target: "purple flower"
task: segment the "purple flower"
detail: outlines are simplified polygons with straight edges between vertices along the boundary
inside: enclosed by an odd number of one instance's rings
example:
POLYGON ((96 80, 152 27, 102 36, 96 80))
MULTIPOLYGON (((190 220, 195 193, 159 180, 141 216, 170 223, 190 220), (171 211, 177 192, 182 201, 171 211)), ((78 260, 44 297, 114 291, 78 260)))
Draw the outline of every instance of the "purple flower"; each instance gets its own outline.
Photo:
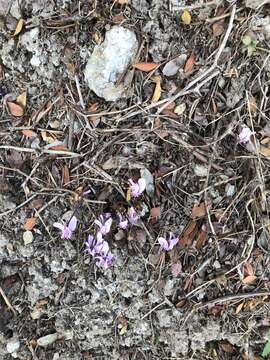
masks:
POLYGON ((96 265, 99 267, 101 267, 106 270, 107 269, 112 266, 113 262, 113 256, 111 252, 110 252, 105 256, 98 256, 94 259, 96 259, 96 265))
POLYGON ((129 226, 128 221, 123 215, 119 213, 118 216, 119 220, 118 227, 124 230, 126 230, 128 227, 129 226))
POLYGON ((62 224, 57 222, 53 224, 54 227, 58 229, 62 232, 61 237, 63 239, 70 239, 77 226, 77 219, 74 215, 70 220, 68 224, 62 224))
POLYGON ((108 242, 103 240, 102 234, 98 232, 96 238, 96 239, 91 235, 88 236, 88 239, 86 243, 86 247, 85 251, 89 253, 90 255, 95 256, 96 254, 105 256, 107 255, 109 251, 109 247, 108 242))
POLYGON ((174 246, 178 243, 179 239, 174 236, 173 233, 170 232, 170 235, 168 240, 167 240, 163 237, 159 237, 157 240, 159 243, 162 249, 168 251, 172 250, 174 246))
POLYGON ((248 127, 243 127, 238 137, 239 144, 245 144, 249 142, 250 140, 251 135, 252 135, 255 133, 251 131, 248 127))
POLYGON ((139 220, 139 216, 138 214, 132 206, 131 208, 129 208, 128 212, 128 216, 129 222, 133 225, 137 224, 138 220, 139 220))
POLYGON ((138 197, 142 194, 146 187, 146 183, 144 178, 140 178, 137 183, 135 182, 131 179, 129 179, 131 194, 132 197, 138 197))
POLYGON ((110 230, 112 223, 112 218, 110 213, 106 213, 105 215, 100 215, 99 220, 95 220, 94 222, 98 227, 99 225, 99 232, 103 235, 105 235, 110 232, 110 230))

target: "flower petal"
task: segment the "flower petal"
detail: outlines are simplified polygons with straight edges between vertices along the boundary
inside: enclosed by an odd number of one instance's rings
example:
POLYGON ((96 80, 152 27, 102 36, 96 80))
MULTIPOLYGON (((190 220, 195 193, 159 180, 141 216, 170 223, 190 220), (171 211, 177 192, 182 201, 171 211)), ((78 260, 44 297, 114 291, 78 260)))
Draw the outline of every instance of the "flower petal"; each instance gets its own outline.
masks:
POLYGON ((99 226, 100 229, 103 225, 99 220, 95 220, 94 223, 98 226, 99 226))
POLYGON ((140 194, 142 194, 146 187, 146 182, 144 178, 140 178, 138 181, 139 189, 140 194))
POLYGON ((69 222, 68 226, 71 231, 74 232, 77 226, 77 220, 76 216, 73 216, 69 222))
POLYGON ((62 231, 64 230, 64 225, 60 223, 57 222, 53 224, 54 227, 62 231))
POLYGON ((167 241, 164 237, 159 237, 157 240, 160 245, 163 249, 168 251, 169 245, 167 241))
POLYGON ((109 218, 108 219, 104 224, 105 232, 108 233, 109 233, 112 223, 112 221, 113 221, 111 217, 109 218))

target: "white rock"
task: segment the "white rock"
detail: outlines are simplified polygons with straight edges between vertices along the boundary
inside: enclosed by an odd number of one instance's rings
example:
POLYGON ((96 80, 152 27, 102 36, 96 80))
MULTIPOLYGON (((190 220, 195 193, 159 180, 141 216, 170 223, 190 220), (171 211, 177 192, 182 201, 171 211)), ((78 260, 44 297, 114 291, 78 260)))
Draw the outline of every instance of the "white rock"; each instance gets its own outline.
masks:
POLYGON ((6 14, 10 7, 12 3, 12 0, 0 0, 0 15, 6 15, 6 14))
POLYGON ((174 113, 178 114, 176 115, 181 115, 185 112, 186 108, 186 104, 184 103, 180 103, 182 104, 177 105, 174 110, 174 113))
POLYGON ((14 353, 18 351, 20 347, 20 344, 19 339, 14 337, 15 338, 12 338, 7 342, 6 347, 7 352, 11 354, 12 353, 14 353))
POLYGON ((24 232, 23 235, 24 245, 27 245, 32 243, 33 241, 33 235, 31 231, 28 230, 24 232))
POLYGON ((270 0, 246 0, 246 4, 245 2, 246 7, 254 9, 254 10, 257 9, 266 4, 269 4, 270 2, 270 0))
POLYGON ((118 78, 121 74, 123 74, 129 64, 133 59, 136 53, 138 47, 138 43, 135 34, 131 31, 120 26, 113 26, 106 34, 104 42, 100 45, 95 46, 94 50, 88 61, 85 71, 85 78, 91 90, 93 90, 98 96, 103 98, 108 101, 115 101, 121 97, 125 96, 124 92, 125 88, 123 84, 117 84, 118 78))
POLYGON ((55 342, 58 338, 58 333, 52 333, 54 334, 50 334, 42 337, 37 340, 37 345, 43 347, 45 347, 55 342))
POLYGON ((208 170, 206 166, 202 165, 196 164, 194 168, 194 172, 196 176, 197 175, 199 177, 206 177, 208 173, 208 170))

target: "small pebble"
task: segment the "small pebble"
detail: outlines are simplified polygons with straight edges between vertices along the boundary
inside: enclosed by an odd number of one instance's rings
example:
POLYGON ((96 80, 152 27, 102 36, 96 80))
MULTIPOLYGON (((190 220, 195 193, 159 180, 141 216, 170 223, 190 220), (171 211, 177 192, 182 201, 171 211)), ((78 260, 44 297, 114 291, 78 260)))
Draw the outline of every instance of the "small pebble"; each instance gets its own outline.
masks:
POLYGON ((24 245, 27 245, 32 243, 33 241, 33 235, 31 231, 28 230, 23 233, 23 237, 24 245))

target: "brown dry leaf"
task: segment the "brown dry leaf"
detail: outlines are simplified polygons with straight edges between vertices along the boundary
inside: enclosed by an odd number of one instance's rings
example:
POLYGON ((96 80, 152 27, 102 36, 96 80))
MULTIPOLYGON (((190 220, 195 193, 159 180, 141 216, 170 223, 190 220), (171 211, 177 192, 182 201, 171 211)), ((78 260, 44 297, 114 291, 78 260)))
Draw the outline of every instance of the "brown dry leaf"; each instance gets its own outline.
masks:
POLYGON ((181 18, 182 22, 186 25, 190 25, 191 21, 192 20, 191 15, 188 10, 184 10, 181 16, 181 18))
POLYGON ((266 157, 270 157, 270 148, 263 146, 261 146, 260 149, 260 154, 266 157))
POLYGON ((25 91, 17 97, 16 102, 18 104, 24 109, 26 108, 27 98, 27 92, 25 91))
POLYGON ((165 110, 174 110, 174 109, 176 105, 175 101, 168 101, 168 103, 165 103, 163 106, 164 110, 162 112, 165 110))
POLYGON ((156 76, 151 79, 156 83, 156 84, 154 93, 152 99, 152 103, 154 103, 158 102, 161 96, 161 78, 160 76, 156 76))
POLYGON ((32 209, 37 209, 41 208, 44 204, 44 200, 40 197, 40 198, 35 199, 30 202, 29 204, 29 208, 32 209))
POLYGON ((34 131, 26 129, 24 130, 22 130, 22 135, 24 135, 24 136, 29 138, 37 136, 37 135, 34 131))
POLYGON ((204 217, 207 213, 204 201, 203 203, 199 204, 200 205, 195 204, 193 207, 192 212, 192 218, 193 220, 204 217))
POLYGON ((70 177, 69 170, 67 166, 68 165, 64 165, 63 170, 63 184, 65 185, 70 182, 70 177))
POLYGON ((22 30, 24 25, 24 20, 22 19, 20 19, 17 24, 16 27, 15 31, 13 35, 13 36, 17 36, 22 30))
POLYGON ((184 68, 184 73, 188 74, 192 72, 194 67, 195 61, 195 57, 193 52, 187 60, 184 68))
POLYGON ((182 308, 187 302, 187 300, 186 299, 182 299, 175 305, 177 309, 178 308, 182 308))
POLYGON ((53 150, 68 151, 70 151, 68 148, 62 145, 54 145, 56 146, 51 146, 50 149, 53 150))
POLYGON ((35 227, 37 219, 34 217, 30 217, 32 218, 28 218, 23 226, 24 230, 28 230, 30 231, 35 227))
POLYGON ((197 238, 196 244, 195 246, 197 250, 200 250, 204 245, 207 239, 206 225, 202 225, 201 229, 197 238))
POLYGON ((10 113, 15 117, 22 117, 24 114, 24 110, 22 106, 18 104, 17 104, 14 102, 7 102, 7 106, 9 110, 10 113))
POLYGON ((224 30, 224 21, 222 20, 215 22, 212 27, 213 35, 215 37, 217 37, 223 34, 224 30))
POLYGON ((222 349, 224 352, 228 353, 232 353, 234 352, 234 348, 229 342, 225 341, 221 341, 220 340, 219 345, 222 349))
POLYGON ((253 275, 250 275, 246 277, 242 280, 243 284, 250 285, 255 283, 253 282, 256 282, 257 277, 253 275))
POLYGON ((239 304, 236 309, 235 312, 236 315, 240 313, 243 308, 244 304, 244 302, 243 302, 239 304))
POLYGON ((181 248, 191 246, 194 238, 197 232, 197 222, 195 221, 191 221, 184 230, 180 236, 179 240, 179 244, 181 248))
POLYGON ((159 64, 151 62, 149 63, 141 63, 133 64, 133 68, 137 69, 141 71, 148 72, 150 72, 157 68, 159 65, 159 64))
POLYGON ((247 277, 248 276, 254 275, 254 271, 252 265, 249 263, 245 263, 243 266, 244 273, 247 277))

